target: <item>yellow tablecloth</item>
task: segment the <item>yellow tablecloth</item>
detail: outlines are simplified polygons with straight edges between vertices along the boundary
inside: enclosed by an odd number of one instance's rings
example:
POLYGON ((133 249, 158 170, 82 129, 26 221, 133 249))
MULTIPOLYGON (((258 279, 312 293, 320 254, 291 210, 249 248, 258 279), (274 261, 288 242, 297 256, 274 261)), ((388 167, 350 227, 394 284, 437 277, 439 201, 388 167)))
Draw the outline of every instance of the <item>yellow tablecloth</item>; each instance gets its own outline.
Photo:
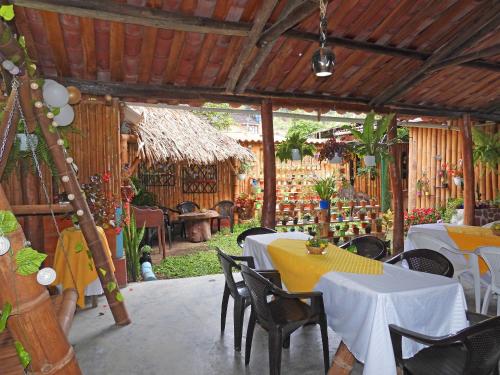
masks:
POLYGON ((330 244, 327 248, 327 254, 323 255, 311 255, 307 253, 304 240, 286 239, 278 239, 268 244, 268 252, 274 265, 280 272, 284 283, 290 291, 298 292, 301 291, 311 291, 323 275, 331 271, 363 274, 380 275, 383 273, 383 265, 381 262, 359 256, 348 251, 339 248, 330 244))
MULTIPOLYGON (((500 236, 495 236, 490 228, 486 228, 471 226, 450 226, 446 225, 447 232, 450 237, 456 244, 457 248, 465 252, 474 252, 478 247, 487 246, 500 246, 500 236)), ((488 271, 488 267, 482 258, 479 257, 479 263, 480 273, 483 274, 488 271)))
MULTIPOLYGON (((54 263, 53 267, 57 273, 57 277, 53 284, 54 285, 62 284, 63 289, 74 288, 78 291, 78 305, 83 308, 85 305, 85 297, 84 292, 86 287, 98 277, 92 257, 82 232, 78 229, 74 228, 67 228, 62 232, 57 244, 54 263)), ((109 258, 110 263, 114 273, 114 268, 108 243, 103 228, 97 227, 102 243, 109 258)))

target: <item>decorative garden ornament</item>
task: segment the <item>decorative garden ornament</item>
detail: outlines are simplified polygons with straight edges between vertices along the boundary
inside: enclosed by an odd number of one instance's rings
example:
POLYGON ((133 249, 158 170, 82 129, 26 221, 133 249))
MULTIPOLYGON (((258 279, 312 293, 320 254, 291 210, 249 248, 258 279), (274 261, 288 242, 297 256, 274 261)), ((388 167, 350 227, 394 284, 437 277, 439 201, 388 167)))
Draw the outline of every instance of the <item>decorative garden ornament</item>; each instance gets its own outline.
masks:
POLYGON ((43 90, 43 96, 44 100, 49 106, 54 107, 61 108, 68 104, 69 98, 68 90, 64 86, 53 80, 48 79, 44 81, 43 90))
POLYGON ((301 154, 299 149, 294 148, 294 149, 291 150, 291 154, 292 160, 296 161, 301 160, 301 154))
POLYGON ((27 151, 30 149, 30 145, 32 145, 35 150, 38 144, 38 138, 36 134, 29 134, 27 135, 23 133, 20 133, 16 135, 16 136, 19 141, 19 147, 20 151, 27 151))
POLYGON ((10 242, 8 238, 3 236, 1 236, 0 239, 0 256, 5 254, 9 251, 10 247, 10 242))
POLYGON ((77 87, 73 86, 68 86, 67 88, 69 95, 69 104, 72 105, 78 104, 81 100, 81 93, 79 89, 77 87))
POLYGON ((365 166, 369 167, 373 167, 376 166, 376 159, 374 155, 366 155, 365 154, 364 159, 365 166))
POLYGON ((47 286, 53 283, 56 279, 56 271, 53 269, 49 267, 45 267, 38 271, 37 276, 37 282, 42 285, 47 286))
POLYGON ((73 109, 70 105, 66 104, 60 108, 60 110, 59 114, 54 117, 54 119, 58 124, 60 126, 65 126, 69 125, 73 122, 75 114, 73 109))

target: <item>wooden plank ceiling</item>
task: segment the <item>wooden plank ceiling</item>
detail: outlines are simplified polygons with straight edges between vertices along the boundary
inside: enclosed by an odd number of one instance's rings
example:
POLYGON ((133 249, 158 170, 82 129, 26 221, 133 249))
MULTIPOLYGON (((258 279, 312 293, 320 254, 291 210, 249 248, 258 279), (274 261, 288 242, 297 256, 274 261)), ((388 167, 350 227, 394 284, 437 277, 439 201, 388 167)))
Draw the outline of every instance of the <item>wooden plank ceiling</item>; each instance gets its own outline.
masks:
POLYGON ((365 109, 372 107, 406 113, 444 115, 468 111, 484 119, 500 119, 500 2, 493 0, 330 0, 328 7, 329 44, 334 48, 337 60, 334 76, 326 78, 315 78, 310 69, 311 56, 317 48, 318 20, 317 0, 276 0, 274 9, 263 0, 120 0, 103 2, 94 0, 14 0, 17 30, 26 36, 29 51, 44 75, 79 85, 83 91, 94 94, 106 93, 143 101, 184 102, 199 104, 206 100, 255 103, 263 97, 271 97, 280 105, 316 108, 365 109), (158 10, 127 19, 128 24, 108 20, 124 20, 123 16, 147 9, 158 10))

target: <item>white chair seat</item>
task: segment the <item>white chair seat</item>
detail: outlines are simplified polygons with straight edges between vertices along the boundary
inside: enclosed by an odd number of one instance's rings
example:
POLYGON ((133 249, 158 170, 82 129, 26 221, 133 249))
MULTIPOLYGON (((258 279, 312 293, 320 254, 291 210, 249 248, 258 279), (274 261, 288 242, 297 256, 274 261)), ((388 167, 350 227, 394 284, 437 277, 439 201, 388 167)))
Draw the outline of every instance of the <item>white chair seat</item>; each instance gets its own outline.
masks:
POLYGON ((500 247, 495 247, 481 247, 476 250, 477 254, 481 256, 489 267, 491 275, 491 282, 488 286, 487 290, 485 294, 483 303, 481 313, 487 314, 489 305, 489 301, 492 295, 497 296, 497 310, 496 315, 500 315, 500 247))

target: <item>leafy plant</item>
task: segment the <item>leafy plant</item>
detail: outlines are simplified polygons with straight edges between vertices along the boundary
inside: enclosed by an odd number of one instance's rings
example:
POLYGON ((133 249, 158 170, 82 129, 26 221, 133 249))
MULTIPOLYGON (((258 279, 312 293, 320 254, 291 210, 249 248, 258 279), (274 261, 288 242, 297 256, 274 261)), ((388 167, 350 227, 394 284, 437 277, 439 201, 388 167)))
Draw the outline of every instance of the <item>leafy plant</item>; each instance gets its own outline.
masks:
POLYGON ((39 252, 29 247, 25 247, 18 252, 15 259, 16 263, 16 273, 23 276, 27 276, 32 274, 38 272, 41 264, 48 255, 40 253, 39 252))
MULTIPOLYGON (((360 131, 350 126, 344 126, 343 129, 349 130, 354 137, 358 142, 354 147, 355 152, 360 156, 370 156, 368 155, 376 156, 379 160, 384 157, 388 157, 388 147, 390 143, 386 141, 384 139, 388 130, 389 125, 395 114, 391 114, 384 116, 379 120, 375 120, 375 114, 372 110, 365 118, 362 131, 360 131)), ((398 138, 397 137, 391 143, 396 142, 398 138)))
POLYGON ((298 131, 288 133, 284 140, 276 146, 276 157, 281 161, 293 160, 292 157, 292 149, 298 149, 300 154, 301 159, 305 156, 313 156, 316 150, 315 146, 307 143, 307 136, 298 131))
POLYGON ((84 191, 86 200, 95 222, 99 226, 106 228, 110 226, 114 227, 116 225, 115 216, 116 208, 119 202, 118 198, 113 197, 106 193, 104 186, 105 184, 109 183, 111 175, 107 173, 103 175, 97 174, 90 177, 90 182, 87 184, 82 184, 82 190, 84 191))
POLYGON ((463 202, 464 204, 463 198, 456 198, 454 199, 449 199, 442 214, 442 217, 443 221, 448 223, 452 220, 451 219, 456 212, 457 208, 463 207, 463 202))
POLYGON ((336 155, 346 160, 351 153, 351 149, 350 145, 344 142, 337 142, 335 137, 330 137, 324 144, 319 154, 319 159, 320 161, 324 160, 328 160, 332 158, 336 155))
POLYGON ((333 177, 326 177, 324 178, 315 180, 313 188, 314 190, 322 200, 330 200, 332 196, 336 191, 335 180, 333 177))
POLYGON ((238 170, 238 174, 246 174, 251 170, 253 166, 251 163, 245 162, 240 162, 240 164, 238 170))
POLYGON ((146 190, 145 186, 142 184, 138 178, 134 176, 129 180, 134 187, 136 193, 132 200, 131 204, 138 206, 155 206, 157 201, 155 194, 146 190))
POLYGON ((375 180, 378 175, 378 172, 376 168, 374 167, 369 167, 361 167, 357 169, 357 176, 360 177, 366 176, 370 178, 371 180, 375 180))
POLYGON ((487 133, 475 127, 472 127, 472 134, 474 145, 473 153, 473 157, 475 162, 480 162, 485 165, 489 167, 494 171, 497 172, 497 168, 500 160, 500 133, 492 134, 487 133))
POLYGON ((123 232, 124 236, 124 246, 126 255, 127 271, 132 281, 137 281, 140 273, 140 261, 139 263, 140 255, 139 247, 144 235, 145 229, 144 225, 139 231, 136 225, 135 215, 131 213, 129 221, 125 224, 123 232))
MULTIPOLYGON (((193 112, 198 116, 204 119, 214 127, 219 130, 225 130, 229 128, 236 123, 230 113, 226 112, 212 111, 200 110, 193 112)), ((226 103, 205 103, 204 107, 214 108, 229 109, 230 105, 226 103)))

